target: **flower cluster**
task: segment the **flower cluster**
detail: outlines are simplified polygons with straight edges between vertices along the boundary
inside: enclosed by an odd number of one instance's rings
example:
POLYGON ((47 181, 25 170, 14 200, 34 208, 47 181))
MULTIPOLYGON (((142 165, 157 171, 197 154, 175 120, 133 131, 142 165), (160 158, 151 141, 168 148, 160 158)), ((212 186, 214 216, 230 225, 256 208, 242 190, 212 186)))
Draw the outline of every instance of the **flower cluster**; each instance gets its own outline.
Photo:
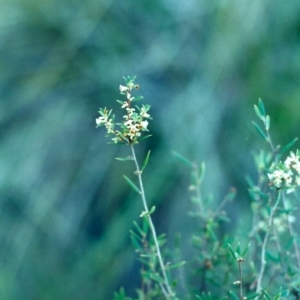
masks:
POLYGON ((292 188, 298 186, 300 186, 300 152, 297 150, 296 154, 292 152, 290 154, 283 163, 281 162, 273 169, 271 173, 267 173, 270 181, 270 185, 274 186, 278 189, 283 188, 292 188))
POLYGON ((131 78, 129 77, 125 79, 126 85, 124 86, 120 85, 119 89, 121 94, 126 96, 126 100, 124 101, 117 100, 117 102, 121 104, 121 108, 126 110, 124 117, 123 115, 124 121, 121 123, 114 123, 114 116, 111 116, 112 110, 102 109, 100 108, 99 112, 100 116, 96 119, 96 123, 97 127, 104 125, 106 127, 108 135, 112 134, 116 136, 112 139, 114 143, 119 143, 134 144, 138 143, 138 139, 141 137, 141 133, 148 130, 148 123, 147 119, 151 119, 151 118, 148 112, 150 108, 150 105, 135 106, 135 109, 130 105, 134 101, 142 100, 143 96, 133 97, 132 94, 132 89, 138 89, 140 86, 134 83, 135 77, 131 78), (115 129, 116 125, 121 127, 119 131, 115 129))

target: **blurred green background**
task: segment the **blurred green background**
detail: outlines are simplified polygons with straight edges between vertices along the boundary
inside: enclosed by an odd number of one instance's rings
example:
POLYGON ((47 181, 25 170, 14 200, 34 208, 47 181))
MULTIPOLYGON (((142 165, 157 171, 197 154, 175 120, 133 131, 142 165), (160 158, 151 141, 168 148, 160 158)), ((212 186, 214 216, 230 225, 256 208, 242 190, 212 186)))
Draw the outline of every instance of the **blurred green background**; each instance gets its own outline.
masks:
POLYGON ((244 174, 256 175, 251 152, 264 145, 250 122, 256 118, 252 107, 261 96, 271 117, 271 129, 276 143, 284 144, 299 134, 300 84, 300 1, 252 0, 147 0, 143 1, 129 0, 44 0, 0 0, 0 264, 0 299, 112 299, 113 291, 123 285, 131 296, 139 284, 138 267, 128 234, 134 220, 138 221, 142 206, 139 198, 124 181, 122 174, 130 176, 134 169, 131 163, 115 161, 115 157, 129 155, 129 147, 108 145, 103 128, 95 130, 95 120, 99 107, 119 108, 116 99, 120 99, 118 87, 123 81, 122 76, 136 76, 146 103, 150 104, 153 120, 149 126, 153 136, 135 149, 141 162, 148 149, 152 150, 151 160, 144 176, 146 192, 150 203, 158 207, 154 216, 158 233, 166 232, 171 245, 177 231, 183 235, 182 253, 189 253, 189 239, 196 223, 187 216, 187 211, 192 209, 188 194, 189 171, 172 157, 171 152, 175 150, 195 161, 205 161, 207 166, 205 192, 214 194, 216 204, 232 185, 238 189, 237 201, 231 208, 231 213, 246 220, 250 210, 244 174))

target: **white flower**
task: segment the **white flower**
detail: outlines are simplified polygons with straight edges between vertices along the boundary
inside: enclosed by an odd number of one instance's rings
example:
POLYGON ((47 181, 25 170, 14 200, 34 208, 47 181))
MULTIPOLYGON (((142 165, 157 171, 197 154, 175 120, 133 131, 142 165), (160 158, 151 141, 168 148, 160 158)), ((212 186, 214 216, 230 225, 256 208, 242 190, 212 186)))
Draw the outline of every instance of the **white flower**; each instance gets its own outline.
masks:
POLYGON ((146 112, 150 109, 144 106, 142 106, 140 112, 140 116, 144 118, 148 118, 151 116, 146 112))
POLYGON ((148 122, 146 119, 145 121, 141 121, 140 124, 140 126, 143 128, 141 129, 147 130, 148 122))
POLYGON ((99 126, 106 123, 108 118, 107 116, 101 116, 97 118, 96 117, 96 122, 97 126, 99 126))
POLYGON ((124 101, 122 106, 121 107, 121 108, 125 108, 128 107, 128 102, 124 101))
POLYGON ((120 85, 119 88, 121 92, 124 92, 128 90, 128 87, 120 85))

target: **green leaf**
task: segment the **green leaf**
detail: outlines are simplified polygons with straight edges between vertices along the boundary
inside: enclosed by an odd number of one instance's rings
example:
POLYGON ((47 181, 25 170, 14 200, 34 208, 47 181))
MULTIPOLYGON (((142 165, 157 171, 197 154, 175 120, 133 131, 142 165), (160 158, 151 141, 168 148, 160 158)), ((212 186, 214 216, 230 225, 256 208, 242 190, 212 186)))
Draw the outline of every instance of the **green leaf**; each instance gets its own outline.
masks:
POLYGON ((164 283, 166 282, 164 280, 159 274, 155 273, 151 273, 149 274, 151 279, 153 279, 153 280, 163 284, 164 283))
POLYGON ((181 261, 181 262, 168 266, 167 270, 168 268, 168 270, 181 267, 182 266, 187 262, 185 261, 181 261))
POLYGON ((268 141, 268 139, 266 135, 263 131, 259 126, 259 125, 256 124, 258 123, 252 122, 255 127, 257 131, 261 136, 264 140, 268 141))
POLYGON ((267 114, 265 121, 265 127, 267 131, 269 131, 270 125, 270 118, 267 114))
POLYGON ((266 257, 273 261, 277 263, 280 262, 280 257, 269 251, 266 251, 266 257))
POLYGON ((141 193, 139 189, 127 176, 123 175, 123 176, 127 182, 134 190, 140 194, 141 193))
POLYGON ((230 296, 235 300, 240 300, 240 299, 233 291, 229 291, 230 296))
POLYGON ((236 253, 232 248, 230 244, 229 243, 227 244, 229 247, 229 249, 234 259, 238 258, 236 257, 236 253))
POLYGON ((206 167, 204 162, 202 162, 200 166, 199 174, 200 174, 199 178, 200 182, 202 182, 205 174, 206 167))
POLYGON ((129 157, 121 158, 114 158, 117 160, 122 161, 126 161, 133 160, 133 157, 131 156, 127 156, 129 157))
POLYGON ((265 295, 268 300, 272 300, 271 296, 270 295, 267 291, 268 290, 264 290, 263 293, 264 297, 265 295))
POLYGON ((193 167, 193 163, 189 160, 177 152, 176 151, 172 151, 172 153, 177 159, 190 167, 193 167))
POLYGON ((139 142, 148 138, 152 136, 153 135, 148 135, 144 136, 138 139, 140 140, 138 140, 139 142))
POLYGON ((255 112, 259 119, 263 119, 263 117, 259 110, 260 109, 256 106, 258 105, 254 105, 254 108, 255 112))
POLYGON ((246 247, 242 253, 241 257, 242 256, 243 258, 247 253, 249 249, 250 245, 250 242, 246 247))
POLYGON ((146 234, 147 233, 143 230, 141 228, 138 224, 138 223, 134 221, 133 223, 137 230, 140 234, 141 236, 145 236, 146 234))
POLYGON ((130 100, 133 101, 138 101, 144 98, 143 96, 136 96, 138 97, 134 97, 130 100))
POLYGON ((281 154, 291 149, 298 140, 298 138, 295 138, 285 146, 281 148, 280 153, 281 154))
POLYGON ((148 163, 150 155, 150 150, 149 150, 145 159, 142 166, 141 170, 143 173, 143 171, 146 167, 148 163))
POLYGON ((131 232, 131 241, 133 245, 136 250, 141 250, 142 248, 140 244, 141 243, 139 243, 137 238, 133 232, 131 232))
POLYGON ((253 295, 247 296, 247 300, 250 299, 252 299, 260 295, 262 293, 260 292, 254 294, 253 295))
POLYGON ((127 101, 116 100, 119 104, 123 105, 125 101, 126 102, 127 101))
POLYGON ((218 242, 218 240, 215 234, 210 226, 207 226, 207 230, 210 236, 214 241, 218 242))
POLYGON ((156 207, 154 206, 150 209, 149 214, 149 215, 153 213, 155 211, 156 207))
POLYGON ((236 249, 236 252, 240 257, 241 255, 240 242, 239 244, 239 241, 236 249))
POLYGON ((261 114, 261 115, 265 117, 266 115, 264 106, 263 102, 259 97, 258 102, 258 104, 259 110, 261 114))
POLYGON ((122 139, 124 141, 129 144, 129 142, 128 138, 127 138, 120 132, 118 132, 118 134, 122 139))

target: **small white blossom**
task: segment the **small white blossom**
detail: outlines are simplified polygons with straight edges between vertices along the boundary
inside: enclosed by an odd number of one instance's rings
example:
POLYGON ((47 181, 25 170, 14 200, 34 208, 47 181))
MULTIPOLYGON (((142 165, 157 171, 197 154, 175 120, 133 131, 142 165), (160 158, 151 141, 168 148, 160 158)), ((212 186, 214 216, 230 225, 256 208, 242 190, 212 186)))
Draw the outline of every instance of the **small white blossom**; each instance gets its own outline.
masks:
POLYGON ((144 118, 148 118, 151 116, 146 112, 150 109, 148 107, 148 109, 144 106, 143 105, 140 111, 140 116, 144 118))
POLYGON ((121 92, 129 91, 127 90, 130 89, 126 86, 124 86, 120 85, 119 88, 121 92))
POLYGON ((98 126, 106 123, 108 118, 107 116, 101 116, 97 118, 96 119, 96 123, 98 126))
POLYGON ((123 106, 122 104, 121 108, 125 108, 128 107, 128 102, 124 101, 123 106))
POLYGON ((141 122, 140 123, 140 124, 142 128, 142 129, 146 130, 148 125, 148 121, 146 120, 141 122))

